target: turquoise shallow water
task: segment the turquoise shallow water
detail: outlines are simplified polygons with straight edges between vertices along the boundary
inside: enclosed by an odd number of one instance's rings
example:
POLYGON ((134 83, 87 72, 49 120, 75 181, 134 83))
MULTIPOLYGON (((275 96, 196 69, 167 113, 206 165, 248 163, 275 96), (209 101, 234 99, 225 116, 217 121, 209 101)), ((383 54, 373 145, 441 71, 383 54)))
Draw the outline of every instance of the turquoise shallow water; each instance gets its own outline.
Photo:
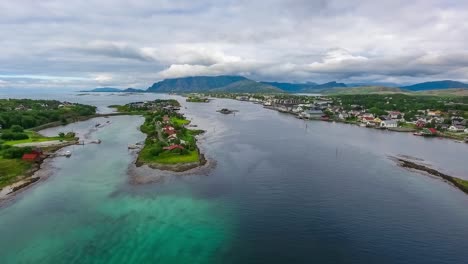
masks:
MULTIPOLYGON (((223 212, 216 200, 196 199, 181 186, 171 190, 170 194, 156 191, 144 192, 143 196, 133 191, 139 187, 128 184, 127 168, 133 156, 126 149, 128 142, 135 142, 142 139, 142 134, 135 129, 143 119, 135 117, 115 117, 110 119, 113 123, 92 135, 103 140, 102 145, 89 145, 71 148, 73 152, 72 159, 58 158, 53 165, 58 169, 51 178, 29 190, 12 205, 0 211, 0 263, 205 263, 214 258, 217 251, 221 250, 227 238, 227 228, 223 222, 223 212)), ((88 127, 93 121, 83 123, 88 127)))
MULTIPOLYGON (((465 263, 468 258, 468 196, 442 181, 400 168, 387 158, 390 154, 415 156, 451 175, 468 178, 468 146, 450 140, 430 139, 403 134, 324 122, 306 122, 249 103, 226 100, 215 100, 207 104, 185 103, 182 98, 182 111, 201 128, 208 131, 199 141, 208 157, 216 160, 216 165, 208 174, 164 177, 161 182, 138 185, 130 184, 127 168, 134 158, 127 150, 127 144, 142 140, 144 136, 136 129, 143 120, 138 117, 112 117, 111 124, 87 134, 96 122, 105 123, 105 118, 70 125, 66 128, 85 134, 90 139, 102 138, 103 144, 70 147, 73 157, 53 159, 51 177, 19 195, 13 202, 0 208, 0 263, 275 263, 389 263, 454 264, 465 263), (223 107, 241 110, 235 115, 221 115, 215 111, 223 107)), ((107 94, 83 96, 69 95, 54 95, 62 100, 94 104, 102 111, 109 111, 107 105, 170 96, 151 94, 124 96, 107 94)), ((54 134, 65 128, 55 128, 44 132, 54 134)), ((46 93, 36 97, 51 98, 46 93)))

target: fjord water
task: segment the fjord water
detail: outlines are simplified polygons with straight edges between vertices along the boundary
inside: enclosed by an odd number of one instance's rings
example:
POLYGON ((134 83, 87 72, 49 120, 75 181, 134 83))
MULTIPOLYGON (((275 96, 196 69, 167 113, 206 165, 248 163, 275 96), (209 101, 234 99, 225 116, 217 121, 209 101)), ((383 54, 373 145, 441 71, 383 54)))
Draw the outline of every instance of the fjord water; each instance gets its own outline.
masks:
MULTIPOLYGON (((468 196, 440 180, 399 168, 387 156, 400 154, 418 157, 455 176, 467 177, 468 146, 445 140, 419 138, 411 135, 372 130, 346 125, 321 122, 306 122, 248 103, 226 100, 215 100, 207 104, 186 103, 177 97, 187 109, 182 109, 193 123, 208 131, 199 142, 208 157, 216 160, 216 165, 208 174, 166 177, 160 183, 132 184, 126 170, 135 157, 126 149, 127 144, 142 140, 144 136, 136 129, 142 122, 142 117, 126 116, 108 118, 112 123, 91 133, 88 137, 103 139, 102 145, 71 146, 73 153, 71 159, 57 158, 51 161, 52 176, 19 195, 10 203, 0 208, 0 263, 464 263, 468 256, 468 196), (238 109, 237 115, 222 115, 214 111, 222 107, 238 109)), ((97 104, 100 110, 107 111, 106 105, 168 96, 164 95, 124 96, 100 94, 81 96, 69 95, 61 96, 61 100, 97 104)), ((102 119, 82 122, 68 127, 76 131, 86 131, 102 119)), ((64 128, 45 131, 54 134, 64 128)))

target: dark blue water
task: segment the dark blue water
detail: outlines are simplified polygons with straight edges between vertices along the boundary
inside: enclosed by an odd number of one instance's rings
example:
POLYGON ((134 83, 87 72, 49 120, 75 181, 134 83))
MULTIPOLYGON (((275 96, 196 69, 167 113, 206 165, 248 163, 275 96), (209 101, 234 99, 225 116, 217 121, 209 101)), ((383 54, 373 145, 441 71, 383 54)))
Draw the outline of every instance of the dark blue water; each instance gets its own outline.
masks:
MULTIPOLYGON (((99 228, 99 240, 106 240, 106 236, 119 238, 117 243, 113 238, 110 244, 120 244, 121 240, 138 241, 132 232, 142 231, 141 236, 165 236, 164 243, 126 243, 125 252, 136 251, 148 258, 133 258, 141 261, 119 261, 114 259, 114 263, 138 263, 150 259, 160 263, 188 262, 187 254, 192 256, 192 263, 442 263, 466 263, 468 258, 468 195, 437 179, 401 168, 388 158, 389 155, 408 155, 423 159, 433 166, 455 176, 468 178, 468 145, 456 143, 450 140, 426 139, 410 135, 367 129, 348 125, 322 122, 306 122, 248 103, 226 100, 215 100, 208 104, 182 103, 188 108, 183 110, 192 121, 208 132, 199 142, 207 156, 217 161, 217 166, 207 175, 177 176, 165 178, 163 182, 136 186, 120 183, 108 198, 116 209, 120 204, 133 213, 112 218, 116 226, 99 228), (148 228, 154 233, 142 232, 151 224, 138 225, 137 216, 156 217, 150 214, 153 210, 165 216, 164 221, 148 228), (221 115, 214 110, 225 107, 240 110, 234 115, 221 115), (157 227, 173 221, 178 223, 177 228, 161 231, 157 227), (165 255, 152 258, 144 255, 162 250, 165 255), (201 221, 196 221, 188 216, 186 226, 178 222, 188 215, 201 221), (166 197, 179 197, 165 202, 166 197), (167 261, 169 255, 174 257, 171 262, 167 261), (203 232, 204 236, 197 237, 198 232, 203 232), (197 258, 206 254, 210 257, 197 258)), ((54 211, 40 202, 47 193, 36 194, 61 179, 57 176, 21 197, 12 205, 0 212, 0 223, 12 224, 17 210, 25 210, 29 197, 34 197, 36 205, 54 211)), ((107 248, 108 244, 92 237, 84 242, 61 242, 62 256, 73 256, 77 263, 91 263, 89 251, 82 250, 77 253, 71 249, 93 245, 94 255, 101 249, 121 251, 123 247, 107 248)), ((94 102, 103 109, 114 101, 135 101, 138 97, 70 97, 70 101, 94 102)), ((29 246, 30 242, 25 235, 15 246, 29 246)), ((69 165, 58 160, 55 166, 63 166, 62 175, 69 165)), ((21 212, 18 216, 34 217, 32 213, 21 212)), ((32 220, 26 222, 38 228, 43 227, 32 220)), ((103 197, 94 199, 93 203, 104 203, 103 197)), ((8 238, 2 237, 0 243, 6 247, 8 238)), ((95 219, 94 214, 86 213, 88 219, 95 219)), ((85 190, 92 196, 97 190, 85 190)), ((161 95, 147 95, 153 98, 161 95)))
POLYGON ((230 257, 239 263, 464 263, 468 256, 465 246, 468 241, 468 196, 439 180, 423 175, 412 173, 396 166, 386 155, 411 155, 442 166, 460 176, 467 176, 468 146, 445 140, 425 140, 411 135, 372 130, 347 125, 319 122, 303 122, 290 116, 262 109, 258 106, 230 101, 213 103, 242 110, 235 116, 212 117, 208 114, 197 114, 220 126, 219 138, 208 139, 210 152, 218 161, 218 167, 206 192, 210 193, 215 189, 229 204, 235 201, 239 226, 230 257))

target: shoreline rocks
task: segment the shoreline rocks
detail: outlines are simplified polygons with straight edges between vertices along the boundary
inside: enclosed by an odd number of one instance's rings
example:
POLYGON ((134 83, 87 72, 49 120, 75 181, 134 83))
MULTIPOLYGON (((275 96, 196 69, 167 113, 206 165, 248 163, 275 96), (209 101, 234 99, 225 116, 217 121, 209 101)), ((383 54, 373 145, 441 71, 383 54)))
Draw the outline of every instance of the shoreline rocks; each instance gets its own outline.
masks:
POLYGON ((452 176, 446 174, 429 167, 403 158, 397 157, 392 157, 390 158, 397 162, 399 166, 409 169, 427 173, 431 175, 441 179, 449 183, 465 193, 466 194, 468 194, 468 181, 452 176), (466 184, 461 184, 464 182, 466 184))

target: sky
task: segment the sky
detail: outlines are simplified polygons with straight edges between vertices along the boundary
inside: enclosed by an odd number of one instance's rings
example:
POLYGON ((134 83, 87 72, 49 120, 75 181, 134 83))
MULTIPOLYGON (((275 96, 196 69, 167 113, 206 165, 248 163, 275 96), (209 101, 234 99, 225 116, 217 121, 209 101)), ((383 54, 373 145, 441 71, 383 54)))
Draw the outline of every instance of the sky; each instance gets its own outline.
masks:
POLYGON ((468 82, 468 0, 357 0, 351 1, 339 0, 204 0, 190 1, 168 0, 84 0, 78 1, 16 0, 0 2, 0 88, 61 88, 128 87, 145 88, 162 79, 190 76, 241 75, 260 81, 306 82, 387 83, 408 84, 426 81, 451 79, 468 82))

